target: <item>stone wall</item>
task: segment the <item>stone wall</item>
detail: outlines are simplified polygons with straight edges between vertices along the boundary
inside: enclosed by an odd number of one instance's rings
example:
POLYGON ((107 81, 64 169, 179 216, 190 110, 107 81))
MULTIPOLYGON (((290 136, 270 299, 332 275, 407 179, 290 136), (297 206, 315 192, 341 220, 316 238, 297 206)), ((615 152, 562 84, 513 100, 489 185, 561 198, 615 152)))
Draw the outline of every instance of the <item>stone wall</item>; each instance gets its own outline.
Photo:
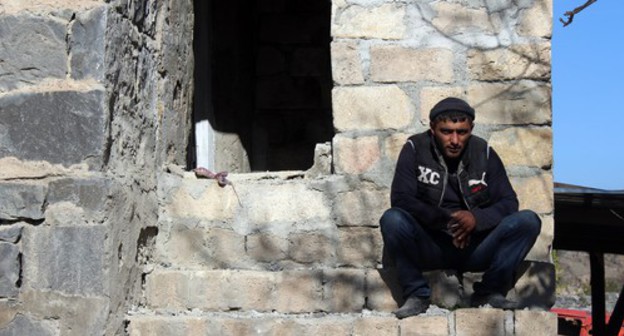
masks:
POLYGON ((166 163, 184 164, 188 139, 192 82, 192 34, 193 14, 191 1, 129 1, 39 0, 35 1, 3 1, 0 5, 0 184, 0 326, 1 335, 111 335, 124 333, 123 319, 126 311, 140 299, 142 271, 139 266, 156 232, 158 206, 155 194, 158 170, 166 163))

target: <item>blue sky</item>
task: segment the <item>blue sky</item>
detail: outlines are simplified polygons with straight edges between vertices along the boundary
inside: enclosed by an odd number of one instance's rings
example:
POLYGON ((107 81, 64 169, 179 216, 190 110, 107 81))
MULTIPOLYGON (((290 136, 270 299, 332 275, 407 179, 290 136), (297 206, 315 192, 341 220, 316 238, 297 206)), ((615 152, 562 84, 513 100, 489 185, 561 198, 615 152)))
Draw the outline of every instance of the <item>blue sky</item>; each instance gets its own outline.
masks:
POLYGON ((624 0, 599 0, 575 16, 573 23, 564 28, 559 21, 564 12, 582 4, 586 0, 553 0, 554 5, 553 12, 552 69, 553 95, 554 165, 554 181, 604 189, 624 189, 624 52, 622 16, 624 12, 624 0))

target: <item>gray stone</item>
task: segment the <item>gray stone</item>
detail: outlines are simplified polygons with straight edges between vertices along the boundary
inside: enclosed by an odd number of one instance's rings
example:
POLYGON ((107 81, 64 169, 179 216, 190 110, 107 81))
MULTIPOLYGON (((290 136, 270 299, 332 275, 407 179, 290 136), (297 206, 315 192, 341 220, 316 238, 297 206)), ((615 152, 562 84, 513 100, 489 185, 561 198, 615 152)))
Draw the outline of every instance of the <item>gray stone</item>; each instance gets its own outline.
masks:
POLYGON ((104 65, 106 21, 107 16, 106 7, 102 6, 86 12, 78 13, 75 20, 72 24, 69 42, 71 61, 71 72, 72 78, 77 79, 92 78, 100 80, 104 78, 104 65))
POLYGON ((69 165, 83 162, 87 162, 92 168, 100 167, 103 162, 104 147, 107 137, 107 117, 105 101, 106 95, 104 89, 92 89, 84 92, 60 91, 41 93, 23 93, 8 95, 0 97, 0 110, 2 114, 0 121, 0 156, 15 156, 22 159, 31 160, 42 160, 69 165))
POLYGON ((31 320, 29 317, 19 314, 7 325, 7 327, 0 330, 0 335, 5 336, 22 336, 26 335, 31 336, 54 336, 58 335, 56 328, 50 325, 50 322, 46 322, 42 321, 40 322, 31 320))
POLYGON ((29 85, 47 78, 64 78, 67 70, 67 58, 65 37, 66 35, 65 22, 26 14, 13 16, 0 16, 0 93, 29 85))
POLYGON ((68 294, 91 295, 98 295, 105 294, 107 279, 105 275, 105 254, 104 243, 106 239, 106 228, 99 226, 95 227, 28 227, 24 235, 24 285, 36 289, 59 291, 68 294))
POLYGON ((104 178, 96 178, 83 179, 73 178, 62 179, 50 183, 47 203, 52 204, 63 201, 70 202, 86 210, 93 211, 99 211, 104 210, 109 195, 110 185, 110 181, 104 178))
POLYGON ((48 188, 44 185, 36 184, 9 182, 0 183, 0 209, 0 220, 6 220, 29 219, 38 220, 44 218, 44 210, 45 196, 48 188))
POLYGON ((20 270, 19 255, 19 250, 16 245, 8 243, 0 242, 0 297, 16 297, 18 293, 17 283, 19 279, 20 270))
POLYGON ((0 241, 2 241, 12 243, 16 243, 20 239, 23 227, 19 225, 11 225, 13 226, 5 227, 1 227, 0 225, 0 241))

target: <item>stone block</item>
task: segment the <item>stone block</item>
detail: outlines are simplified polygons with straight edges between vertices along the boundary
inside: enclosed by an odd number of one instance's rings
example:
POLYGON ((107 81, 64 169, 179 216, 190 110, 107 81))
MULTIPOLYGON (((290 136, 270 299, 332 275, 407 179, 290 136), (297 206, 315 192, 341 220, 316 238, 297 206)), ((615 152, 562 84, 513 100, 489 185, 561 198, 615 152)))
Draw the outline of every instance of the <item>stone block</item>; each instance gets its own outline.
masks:
MULTIPOLYGON (((407 141, 407 140, 411 134, 401 133, 396 133, 387 137, 384 141, 384 156, 388 158, 391 162, 396 163, 398 159, 400 153, 407 141)), ((389 201, 389 194, 385 199, 389 201)))
POLYGON ((361 312, 365 305, 365 271, 361 269, 328 269, 323 271, 323 300, 326 306, 327 311, 332 313, 361 312))
POLYGON ((217 220, 222 221, 227 221, 233 218, 236 210, 239 207, 236 195, 232 187, 222 188, 213 180, 199 180, 195 178, 168 181, 175 186, 160 194, 166 198, 163 200, 166 211, 173 217, 190 218, 200 218, 207 221, 217 220))
POLYGON ((399 327, 401 336, 444 336, 453 334, 449 330, 448 316, 425 316, 421 315, 401 320, 399 327))
POLYGON ((383 269, 379 269, 369 270, 366 275, 366 286, 367 308, 372 310, 384 312, 391 312, 395 310, 403 303, 402 290, 398 283, 396 272, 395 268, 385 268, 383 269))
POLYGON ((13 298, 17 297, 19 291, 18 282, 20 275, 21 266, 20 261, 20 254, 18 246, 10 243, 0 242, 0 297, 7 298, 13 298))
POLYGON ((335 136, 333 140, 334 142, 334 161, 336 173, 341 174, 361 174, 371 170, 380 159, 381 153, 379 141, 378 137, 374 136, 359 137, 354 139, 342 136, 335 136))
POLYGON ((338 87, 333 89, 333 104, 334 126, 338 131, 359 130, 376 130, 401 129, 410 126, 413 119, 415 110, 408 95, 396 85, 384 85, 386 86, 364 87, 338 87))
POLYGON ((523 79, 550 80, 551 71, 551 55, 550 42, 530 45, 514 45, 500 49, 488 50, 473 49, 469 51, 467 55, 468 68, 472 78, 482 81, 512 80, 523 79))
POLYGON ((221 289, 224 293, 230 309, 241 309, 245 311, 253 310, 270 312, 273 308, 274 303, 272 299, 275 282, 275 276, 273 272, 243 271, 232 271, 229 275, 228 282, 222 284, 221 289))
POLYGON ((304 313, 321 311, 324 307, 323 298, 323 275, 321 270, 293 270, 291 271, 284 271, 276 274, 276 287, 273 306, 276 311, 284 313, 304 313))
POLYGON ((6 327, 15 317, 19 310, 19 304, 12 300, 4 300, 0 302, 0 331, 6 327))
POLYGON ((87 85, 80 91, 24 92, 5 95, 0 98, 0 108, 4 116, 0 120, 0 156, 14 156, 27 160, 42 160, 67 165, 86 163, 93 169, 98 169, 103 164, 108 133, 108 116, 105 90, 87 85))
POLYGON ((467 100, 476 110, 476 122, 480 124, 507 124, 511 125, 526 124, 547 124, 551 122, 551 90, 548 84, 523 80, 511 83, 482 83, 472 84, 468 87, 467 100))
POLYGON ((369 335, 382 336, 394 336, 399 335, 399 322, 394 316, 390 317, 367 316, 358 319, 354 321, 353 330, 353 336, 365 336, 369 335))
POLYGON ((361 189, 363 190, 351 191, 337 194, 335 198, 335 204, 334 208, 338 218, 338 226, 356 226, 379 227, 378 221, 384 211, 390 207, 389 198, 389 190, 381 190, 361 189))
POLYGON ((279 262, 286 259, 288 256, 288 240, 284 238, 275 235, 264 233, 250 234, 246 238, 246 250, 251 259, 257 262, 266 263, 272 263, 279 262))
POLYGON ((83 79, 92 78, 98 80, 104 79, 105 73, 104 63, 106 30, 107 26, 107 6, 99 6, 88 11, 76 13, 75 19, 71 25, 71 33, 69 36, 69 46, 71 70, 71 77, 75 79, 83 79))
POLYGON ((23 226, 24 225, 12 225, 8 226, 0 226, 0 242, 4 242, 13 243, 13 244, 20 240, 22 234, 23 226))
MULTIPOLYGON (((66 27, 67 23, 49 16, 45 17, 33 15, 23 11, 24 14, 12 15, 0 15, 0 60, 0 73, 4 74, 0 78, 0 93, 5 92, 39 82, 47 78, 55 78, 60 79, 64 78, 67 72, 67 48, 65 40, 67 33, 66 27)), ((3 105, 3 119, 5 119, 6 111, 3 105)), ((29 121, 33 119, 23 118, 29 121)), ((51 140, 41 137, 47 141, 51 140)), ((4 123, 0 120, 0 125, 4 123)))
POLYGON ((54 322, 51 320, 37 320, 26 315, 17 314, 13 320, 5 327, 0 329, 0 334, 4 336, 22 336, 26 335, 31 336, 54 336, 59 335, 58 326, 58 322, 54 322))
POLYGON ((495 34, 502 28, 502 23, 498 15, 490 15, 486 7, 476 8, 470 8, 459 3, 442 1, 434 4, 433 8, 436 14, 431 23, 439 31, 445 36, 450 36, 464 34, 468 32, 474 31, 481 35, 486 34, 495 34))
POLYGON ((452 51, 448 49, 419 49, 390 45, 388 46, 373 46, 371 49, 371 59, 370 70, 372 80, 376 82, 406 82, 429 81, 441 83, 451 83, 454 79, 453 69, 454 55, 452 51))
POLYGON ((108 268, 106 261, 105 243, 108 232, 106 227, 96 226, 98 227, 27 227, 24 233, 23 257, 24 261, 24 287, 43 290, 57 291, 68 294, 85 295, 105 295, 108 291, 108 278, 105 272, 108 268))
POLYGON ((64 178, 53 181, 49 185, 49 190, 47 198, 47 204, 53 204, 59 202, 70 202, 90 212, 98 212, 106 209, 106 204, 111 192, 111 181, 103 177, 94 177, 92 178, 64 178))
POLYGON ((161 308, 182 310, 193 307, 200 307, 207 310, 218 308, 226 309, 226 306, 219 296, 222 292, 219 286, 222 282, 218 281, 222 273, 217 273, 195 272, 196 280, 204 280, 205 291, 212 290, 213 294, 210 301, 207 301, 212 305, 204 306, 204 291, 194 292, 193 298, 189 298, 188 294, 193 286, 189 280, 188 274, 178 271, 166 271, 158 270, 147 275, 145 287, 145 295, 148 307, 155 309, 161 308), (205 275, 217 275, 217 280, 205 275))
POLYGON ((530 209, 539 214, 551 213, 554 208, 554 200, 553 181, 552 174, 547 172, 540 175, 528 177, 511 177, 510 181, 518 196, 520 205, 520 209, 530 209))
POLYGON ((339 244, 337 248, 338 260, 338 264, 342 266, 344 265, 356 267, 374 267, 381 262, 382 250, 383 243, 380 231, 376 228, 342 228, 339 233, 339 244))
POLYGON ((363 69, 358 49, 358 43, 351 41, 334 41, 331 43, 332 75, 334 82, 341 85, 360 84, 364 83, 363 69))
POLYGON ((220 329, 215 329, 211 322, 202 317, 186 316, 131 316, 128 320, 128 334, 131 336, 144 336, 189 335, 227 335, 219 333, 220 329))
POLYGON ((539 311, 519 310, 514 312, 514 330, 516 336, 541 336, 558 335, 558 321, 557 316, 555 313, 544 311, 539 311))
POLYGON ((542 223, 540 235, 538 236, 537 240, 527 256, 527 260, 541 261, 548 262, 552 261, 552 244, 554 237, 554 218, 552 214, 548 215, 544 215, 540 216, 542 223))
POLYGON ((288 254, 291 260, 298 263, 309 264, 334 264, 336 259, 336 238, 322 232, 301 232, 299 233, 293 233, 289 235, 288 240, 289 241, 288 254))
POLYGON ((425 87, 421 89, 420 96, 420 118, 422 123, 428 127, 429 125, 429 115, 430 111, 437 103, 445 98, 450 97, 455 97, 465 99, 465 90, 460 87, 425 87))
POLYGON ((312 318, 298 319, 297 322, 300 332, 295 334, 302 335, 350 335, 352 327, 352 321, 348 318, 337 316, 326 316, 328 317, 312 318))
POLYGON ((190 228, 183 226, 179 226, 173 228, 167 240, 162 242, 158 242, 157 247, 162 260, 172 264, 178 267, 222 267, 226 268, 231 267, 240 267, 247 264, 245 248, 245 237, 229 229, 213 228, 190 228))
POLYGON ((0 202, 0 219, 5 220, 13 220, 24 219, 39 220, 44 218, 45 202, 46 200, 47 186, 42 184, 32 183, 8 182, 0 182, 0 198, 3 202, 0 202))
POLYGON ((385 39, 398 40, 406 37, 407 26, 405 21, 406 13, 405 7, 401 5, 388 3, 375 7, 368 7, 353 5, 343 9, 335 11, 332 20, 331 34, 333 37, 358 38, 385 39))
POLYGON ((459 309, 455 311, 455 335, 460 336, 480 336, 501 335, 505 335, 506 330, 505 325, 505 311, 499 309, 485 308, 479 308, 477 309, 459 309))
POLYGON ((552 127, 521 128, 515 127, 492 133, 489 141, 490 145, 494 148, 499 155, 505 166, 528 166, 542 168, 548 168, 552 165, 553 157, 552 127))
POLYGON ((314 162, 312 167, 306 171, 305 176, 306 178, 313 179, 322 176, 330 175, 332 171, 332 150, 330 141, 325 143, 318 143, 315 145, 314 156, 314 162))
POLYGON ((552 35, 552 25, 553 19, 552 1, 548 0, 538 0, 533 2, 533 6, 522 11, 517 29, 518 34, 522 36, 538 37, 550 39, 552 35))

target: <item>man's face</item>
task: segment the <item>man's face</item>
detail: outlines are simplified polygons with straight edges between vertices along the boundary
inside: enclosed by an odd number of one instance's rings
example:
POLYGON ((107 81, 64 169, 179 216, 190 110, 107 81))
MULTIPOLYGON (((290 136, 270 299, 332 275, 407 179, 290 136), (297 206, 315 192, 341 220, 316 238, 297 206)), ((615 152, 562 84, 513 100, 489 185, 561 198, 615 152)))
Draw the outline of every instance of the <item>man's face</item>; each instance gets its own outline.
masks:
POLYGON ((452 159, 460 157, 471 134, 473 125, 469 119, 465 119, 463 121, 447 119, 439 121, 431 125, 431 129, 439 148, 442 152, 443 156, 448 159, 452 159))

